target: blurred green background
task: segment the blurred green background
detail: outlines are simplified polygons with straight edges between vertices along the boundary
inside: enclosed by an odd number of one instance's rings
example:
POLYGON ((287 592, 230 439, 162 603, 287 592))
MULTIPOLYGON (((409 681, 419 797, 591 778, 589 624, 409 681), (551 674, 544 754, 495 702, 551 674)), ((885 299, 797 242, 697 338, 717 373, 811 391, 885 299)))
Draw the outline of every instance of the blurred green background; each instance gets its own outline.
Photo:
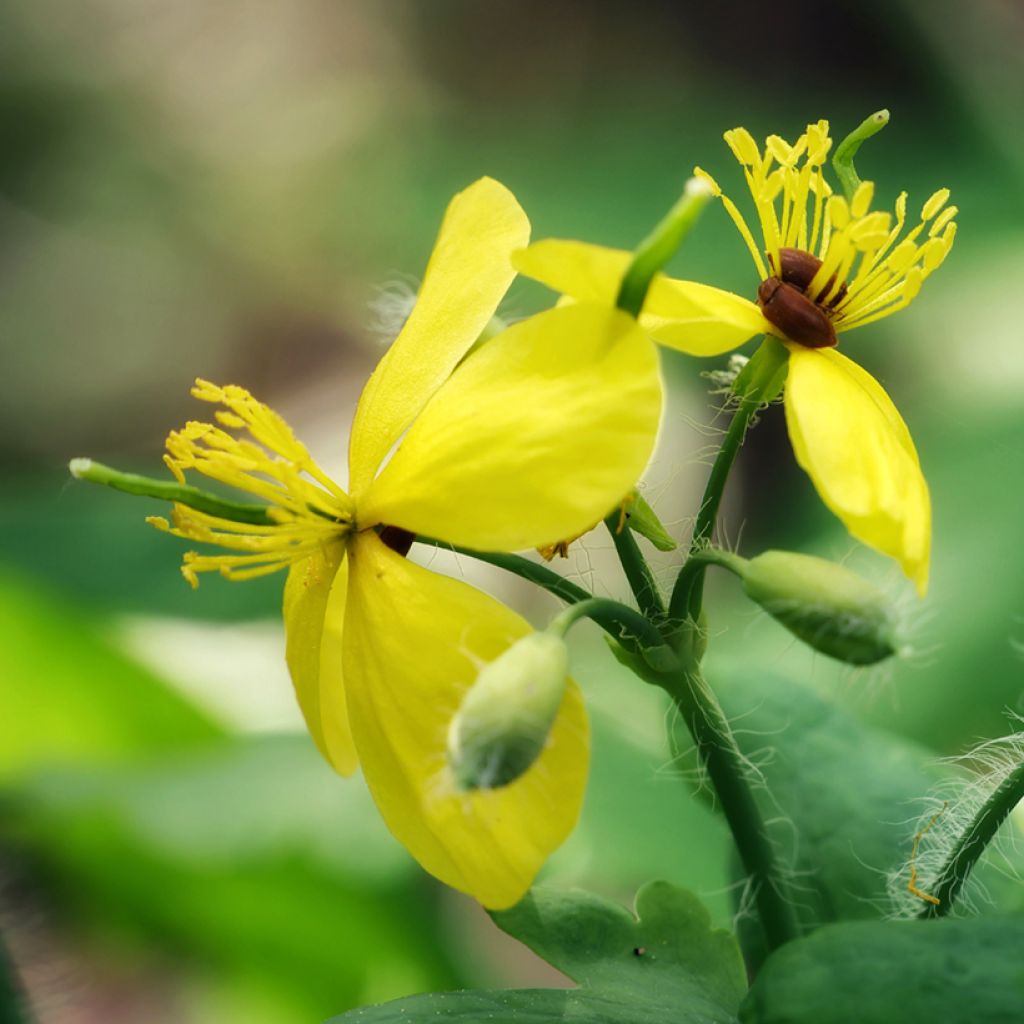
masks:
MULTIPOLYGON (((340 472, 353 401, 387 340, 386 297, 420 274, 449 195, 483 173, 504 181, 529 211, 535 232, 633 246, 675 198, 695 162, 735 188, 738 176, 720 133, 736 125, 795 137, 807 121, 828 116, 840 137, 874 109, 890 107, 893 122, 858 161, 886 205, 905 187, 914 205, 942 184, 952 187, 962 229, 951 258, 909 311, 854 335, 843 346, 884 381, 914 432, 936 504, 932 594, 918 607, 891 567, 859 550, 826 513, 791 458, 779 409, 769 410, 745 447, 730 493, 725 532, 746 553, 781 545, 850 560, 904 602, 914 651, 892 668, 856 673, 811 656, 739 600, 730 581, 713 581, 711 675, 768 665, 774 677, 799 679, 943 754, 1007 730, 1006 709, 1023 712, 1020 646, 1024 639, 1024 579, 1018 553, 1024 477, 1020 282, 1024 273, 1024 10, 1009 0, 722 4, 428 0, 180 0, 37 0, 0 6, 0 338, 4 391, 0 415, 0 924, 39 1021, 292 1024, 430 987, 553 980, 463 899, 432 883, 385 832, 360 782, 336 780, 301 730, 282 665, 278 577, 236 586, 213 578, 193 594, 178 574, 181 547, 141 522, 157 505, 67 482, 66 460, 83 454, 139 471, 157 471, 165 432, 197 412, 187 390, 196 375, 244 385, 285 413, 324 464, 340 472)), ((654 875, 700 890, 722 924, 730 923, 725 839, 719 821, 687 795, 664 741, 665 708, 655 695, 616 671, 597 637, 579 635, 575 658, 595 722, 595 761, 583 823, 544 877, 624 898, 654 875)), ((716 403, 696 361, 666 356, 673 397, 646 493, 681 537, 701 489, 716 403)), ((709 211, 673 269, 751 294, 756 286, 745 250, 720 209, 709 211)), ((577 547, 566 569, 622 593, 604 538, 595 532, 577 547)), ((461 562, 452 565, 540 622, 553 606, 518 584, 461 562)), ((503 309, 522 316, 550 299, 541 289, 517 282, 503 309)))

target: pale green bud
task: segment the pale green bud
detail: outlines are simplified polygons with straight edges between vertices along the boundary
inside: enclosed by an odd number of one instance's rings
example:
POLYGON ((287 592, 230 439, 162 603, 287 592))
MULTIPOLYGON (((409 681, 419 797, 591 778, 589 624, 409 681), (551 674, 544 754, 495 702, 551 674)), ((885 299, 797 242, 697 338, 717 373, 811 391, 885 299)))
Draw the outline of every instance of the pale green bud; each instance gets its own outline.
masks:
POLYGON ((535 632, 519 640, 481 670, 474 684, 467 692, 449 727, 447 745, 448 761, 456 783, 464 790, 500 788, 513 782, 528 770, 541 755, 561 704, 568 678, 568 653, 564 641, 551 633, 535 632))
POLYGON ((847 663, 865 665, 881 661, 898 651, 893 609, 886 595, 874 585, 844 567, 817 557, 777 550, 769 550, 750 560, 736 559, 731 567, 740 576, 746 594, 800 639, 816 650, 847 663))

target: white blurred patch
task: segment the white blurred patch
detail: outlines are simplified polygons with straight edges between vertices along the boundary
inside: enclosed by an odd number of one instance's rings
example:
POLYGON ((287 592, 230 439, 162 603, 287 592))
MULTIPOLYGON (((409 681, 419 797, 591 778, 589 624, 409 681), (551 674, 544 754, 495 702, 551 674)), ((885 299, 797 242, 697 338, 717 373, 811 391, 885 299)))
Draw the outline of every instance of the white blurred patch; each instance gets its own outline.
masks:
POLYGON ((222 723, 235 730, 248 733, 298 731, 305 729, 284 659, 284 635, 280 622, 213 624, 158 617, 133 616, 120 619, 116 627, 118 641, 128 653, 173 685, 177 690, 222 723))

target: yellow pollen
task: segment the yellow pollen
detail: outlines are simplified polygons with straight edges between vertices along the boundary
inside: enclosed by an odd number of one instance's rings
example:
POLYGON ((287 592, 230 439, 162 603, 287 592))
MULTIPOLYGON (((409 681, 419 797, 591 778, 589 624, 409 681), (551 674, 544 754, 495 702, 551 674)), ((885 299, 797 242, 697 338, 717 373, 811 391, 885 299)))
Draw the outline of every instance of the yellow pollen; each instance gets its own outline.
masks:
POLYGON ((168 436, 165 462, 180 484, 185 482, 185 472, 191 470, 229 487, 255 495, 268 503, 266 524, 241 523, 175 504, 170 518, 148 517, 150 525, 176 536, 219 547, 238 554, 186 553, 182 573, 192 586, 198 586, 198 573, 216 571, 232 580, 244 580, 283 569, 353 530, 354 510, 350 497, 322 470, 281 417, 242 388, 231 385, 223 387, 198 379, 192 393, 196 398, 224 406, 213 414, 218 425, 193 421, 168 436))
POLYGON ((822 171, 832 145, 827 121, 817 121, 792 144, 777 135, 768 136, 761 148, 744 127, 726 132, 724 138, 741 166, 754 206, 762 242, 759 246, 747 220, 714 179, 698 167, 694 172, 710 183, 749 249, 761 281, 773 273, 769 268, 780 266, 779 247, 798 248, 816 256, 822 263, 807 291, 819 304, 833 303, 828 312, 837 332, 863 326, 904 308, 917 295, 925 279, 942 263, 955 240, 957 207, 946 206, 951 191, 939 188, 922 206, 920 222, 906 232, 907 194, 899 194, 892 213, 870 209, 876 195, 873 182, 862 182, 850 200, 834 194, 822 171), (769 256, 767 268, 761 254, 769 256))

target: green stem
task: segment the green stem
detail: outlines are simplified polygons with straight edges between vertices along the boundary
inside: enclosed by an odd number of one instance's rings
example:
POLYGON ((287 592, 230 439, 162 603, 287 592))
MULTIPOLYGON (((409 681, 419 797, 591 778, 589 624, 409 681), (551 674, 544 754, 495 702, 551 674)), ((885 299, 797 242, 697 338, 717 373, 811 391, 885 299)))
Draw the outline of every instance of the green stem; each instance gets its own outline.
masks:
POLYGON ((1021 762, 994 791, 963 832, 939 872, 935 882, 930 887, 930 893, 939 903, 929 904, 918 916, 922 918, 939 918, 949 913, 959 893, 978 860, 1002 824, 1024 796, 1024 762, 1021 762))
MULTIPOLYGON (((706 546, 711 538, 729 475, 752 418, 763 400, 758 393, 749 393, 743 396, 734 414, 713 465, 701 502, 696 520, 690 547, 691 555, 706 546)), ((677 627, 688 621, 697 622, 702 605, 704 577, 707 565, 704 561, 690 557, 681 569, 674 586, 668 610, 669 621, 677 627)))
POLYGON ((605 524, 611 536, 628 582, 640 609, 649 620, 660 624, 665 618, 665 608, 652 572, 643 555, 632 532, 627 525, 620 526, 620 513, 616 510, 605 519, 605 524))
POLYGON ((712 196, 710 188, 702 179, 691 178, 687 183, 682 196, 663 219, 639 245, 622 280, 615 305, 636 318, 640 315, 653 277, 675 253, 712 196))
POLYGON ((252 503, 233 502, 191 486, 119 471, 86 458, 71 459, 69 466, 71 474, 77 479, 104 485, 123 492, 139 496, 150 497, 182 504, 201 512, 227 520, 259 525, 272 525, 273 521, 268 514, 268 506, 252 503))
POLYGON ((769 948, 773 950, 799 936, 799 926, 782 880, 768 831, 750 786, 745 762, 731 731, 729 724, 713 693, 696 666, 688 672, 663 679, 662 686, 668 690, 688 727, 732 835, 745 871, 751 881, 753 897, 769 948))
POLYGON ((447 550, 470 557, 505 570, 541 587, 560 599, 568 603, 574 603, 590 599, 594 596, 589 592, 542 565, 518 555, 512 554, 478 551, 423 536, 417 534, 416 542, 443 550, 447 550))
POLYGON ((719 548, 709 546, 693 552, 689 555, 691 562, 708 566, 715 565, 726 569, 742 579, 749 560, 733 553, 719 548))
POLYGON ((16 968, 0 936, 0 1024, 29 1024, 30 1017, 27 1009, 25 995, 18 978, 16 968))
POLYGON ((633 609, 617 601, 603 598, 588 598, 571 605, 560 613, 548 626, 548 630, 562 637, 575 622, 588 617, 617 640, 627 643, 629 647, 644 650, 664 647, 667 654, 671 654, 657 628, 645 617, 633 609))
POLYGON ((867 118, 838 144, 832 159, 833 168, 848 200, 852 199, 853 195, 861 183, 854 166, 853 160, 862 143, 877 133, 888 124, 890 117, 889 111, 884 109, 874 113, 867 118))

